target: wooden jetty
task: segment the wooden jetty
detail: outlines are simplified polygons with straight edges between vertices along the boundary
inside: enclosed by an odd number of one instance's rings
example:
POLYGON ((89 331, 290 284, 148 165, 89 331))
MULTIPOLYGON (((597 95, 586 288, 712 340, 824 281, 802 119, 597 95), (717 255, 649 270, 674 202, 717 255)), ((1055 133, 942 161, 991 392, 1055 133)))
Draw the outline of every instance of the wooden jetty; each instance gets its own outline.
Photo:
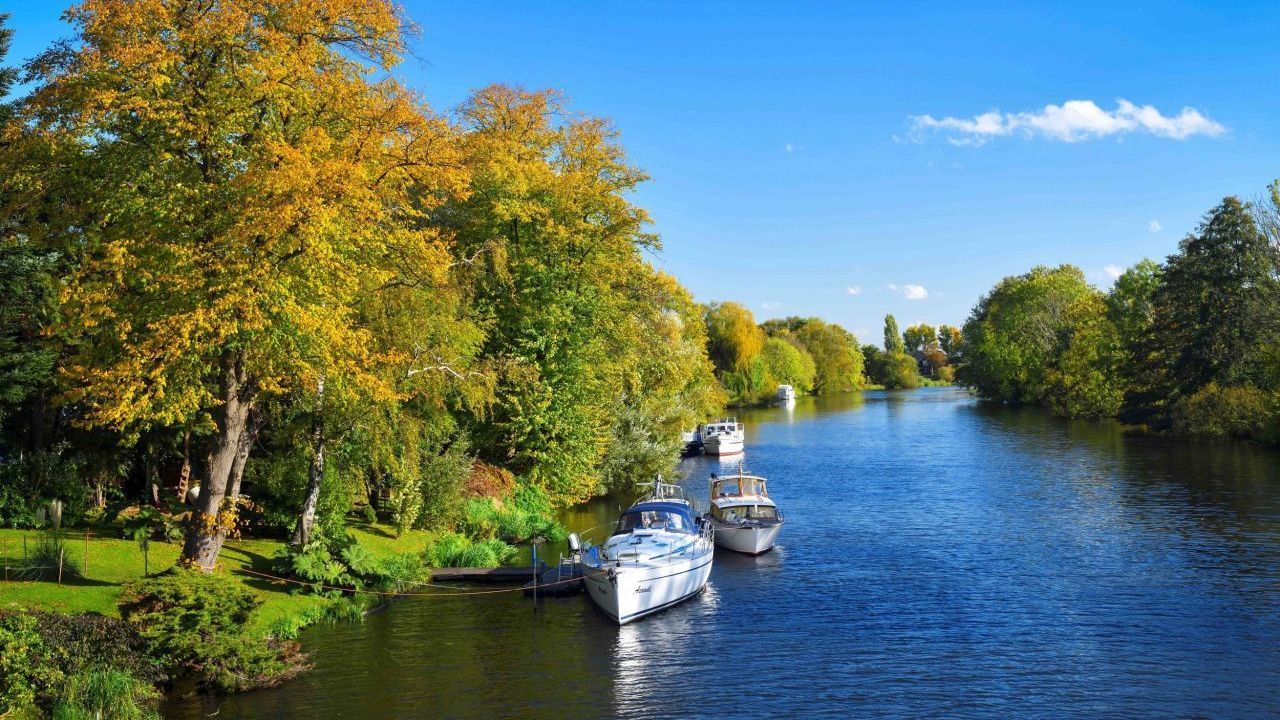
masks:
POLYGON ((547 572, 548 567, 545 563, 539 562, 538 566, 506 566, 487 568, 461 567, 455 568, 438 568, 430 570, 432 582, 515 583, 528 582, 547 572))

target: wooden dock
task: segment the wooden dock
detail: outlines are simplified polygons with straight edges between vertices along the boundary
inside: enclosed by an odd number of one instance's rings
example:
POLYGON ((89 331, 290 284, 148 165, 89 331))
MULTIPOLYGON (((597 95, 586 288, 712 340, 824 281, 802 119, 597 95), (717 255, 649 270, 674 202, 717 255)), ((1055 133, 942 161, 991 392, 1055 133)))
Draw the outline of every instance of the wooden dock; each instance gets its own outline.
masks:
POLYGON ((432 582, 464 582, 487 583, 518 583, 529 582, 548 571, 548 565, 540 562, 537 568, 530 566, 505 566, 489 568, 460 567, 456 568, 438 568, 430 570, 432 582))

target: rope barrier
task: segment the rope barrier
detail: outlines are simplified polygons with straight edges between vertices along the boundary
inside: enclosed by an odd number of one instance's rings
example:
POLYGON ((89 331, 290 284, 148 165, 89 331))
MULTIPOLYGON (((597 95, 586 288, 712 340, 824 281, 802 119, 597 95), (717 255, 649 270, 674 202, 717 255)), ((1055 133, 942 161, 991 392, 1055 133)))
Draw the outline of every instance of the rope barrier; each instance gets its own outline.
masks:
MULTIPOLYGON (((305 581, 277 576, 245 568, 241 568, 237 571, 279 582, 294 584, 352 593, 377 595, 384 597, 453 597, 487 595, 514 592, 522 592, 526 588, 522 585, 516 587, 479 591, 461 591, 422 593, 409 592, 381 591, 349 588, 305 581)), ((567 583, 580 581, 586 577, 585 572, 583 577, 537 584, 537 589, 545 588, 567 583)), ((408 583, 412 584, 425 584, 423 583, 408 583)), ((602 574, 598 572, 592 575, 602 574)))

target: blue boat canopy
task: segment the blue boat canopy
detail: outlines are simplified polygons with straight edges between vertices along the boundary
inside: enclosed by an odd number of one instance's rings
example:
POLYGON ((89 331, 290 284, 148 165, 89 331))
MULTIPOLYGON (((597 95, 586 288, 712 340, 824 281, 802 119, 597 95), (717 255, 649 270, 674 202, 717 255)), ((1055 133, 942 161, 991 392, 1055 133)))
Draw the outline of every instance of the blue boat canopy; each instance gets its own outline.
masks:
POLYGON ((626 533, 639 529, 660 529, 679 532, 695 532, 697 526, 690 507, 683 503, 655 500, 641 502, 624 511, 613 534, 626 533))

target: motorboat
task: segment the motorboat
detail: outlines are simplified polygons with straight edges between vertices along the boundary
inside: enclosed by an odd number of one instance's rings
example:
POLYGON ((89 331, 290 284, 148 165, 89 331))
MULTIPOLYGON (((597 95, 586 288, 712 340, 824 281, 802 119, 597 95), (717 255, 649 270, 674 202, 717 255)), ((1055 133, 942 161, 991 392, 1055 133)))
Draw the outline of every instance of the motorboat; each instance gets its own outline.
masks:
POLYGON ((704 425, 699 429, 705 454, 710 455, 731 455, 743 452, 744 446, 744 426, 733 418, 724 418, 704 425))
POLYGON ((703 443, 701 435, 701 428, 695 428, 694 430, 681 432, 681 437, 683 444, 681 455, 683 457, 691 457, 700 454, 703 450, 703 443))
POLYGON ((662 482, 660 478, 648 485, 651 489, 647 495, 622 513, 610 537, 603 544, 587 547, 582 556, 584 582, 591 598, 604 612, 621 625, 670 607, 699 593, 706 585, 712 568, 714 545, 709 524, 698 517, 679 486, 662 482))
POLYGON ((786 384, 780 384, 777 389, 776 394, 776 399, 778 403, 785 406, 794 404, 796 400, 796 393, 793 386, 786 384))
POLYGON ((738 475, 711 476, 710 502, 711 507, 706 519, 712 526, 716 545, 734 551, 756 555, 767 551, 773 547, 784 521, 775 503, 769 495, 765 478, 744 473, 740 465, 738 475))

